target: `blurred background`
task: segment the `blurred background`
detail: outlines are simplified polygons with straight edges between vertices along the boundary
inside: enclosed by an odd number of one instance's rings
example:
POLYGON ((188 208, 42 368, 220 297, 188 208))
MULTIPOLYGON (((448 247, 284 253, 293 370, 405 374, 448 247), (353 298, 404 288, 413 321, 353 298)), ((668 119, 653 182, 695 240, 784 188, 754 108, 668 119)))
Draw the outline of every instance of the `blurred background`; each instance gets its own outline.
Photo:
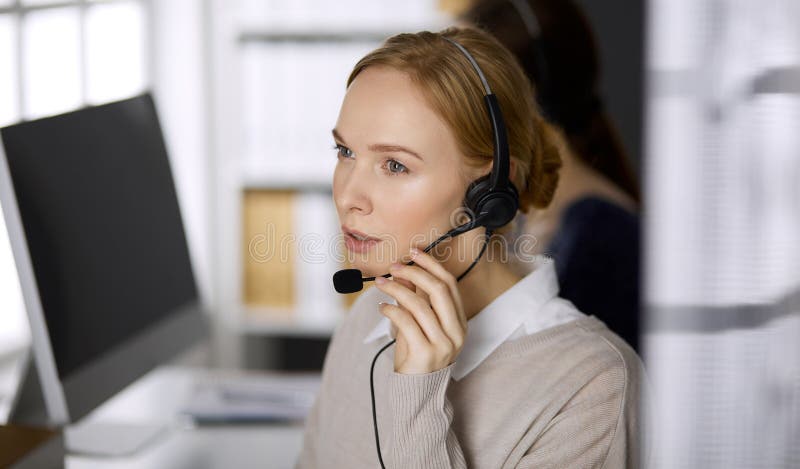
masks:
MULTIPOLYGON (((261 370, 320 370, 332 330, 355 298, 334 293, 330 274, 341 266, 332 240, 340 231, 331 196, 331 177, 335 161, 330 137, 350 70, 358 59, 393 33, 447 27, 468 0, 347 1, 297 0, 117 0, 95 1, 0 0, 0 127, 153 91, 167 145, 197 282, 212 323, 213 339, 197 360, 213 367, 261 370), (287 246, 274 253, 264 240, 287 239, 287 246)), ((800 467, 800 217, 800 4, 794 0, 579 0, 597 38, 601 65, 600 96, 642 184, 642 352, 655 396, 649 417, 656 467, 800 467)), ((30 334, 10 244, 0 216, 0 361, 30 346, 30 334)), ((0 380, 7 389, 13 389, 13 372, 0 380)))

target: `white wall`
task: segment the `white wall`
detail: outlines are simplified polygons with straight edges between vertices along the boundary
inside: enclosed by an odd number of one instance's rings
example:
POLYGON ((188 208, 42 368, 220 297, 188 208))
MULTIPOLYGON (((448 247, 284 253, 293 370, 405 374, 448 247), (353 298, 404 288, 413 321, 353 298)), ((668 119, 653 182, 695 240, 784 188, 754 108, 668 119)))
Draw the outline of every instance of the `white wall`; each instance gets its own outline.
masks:
POLYGON ((203 2, 199 0, 171 0, 167 1, 151 1, 151 70, 155 97, 170 156, 190 250, 201 295, 207 304, 211 301, 212 289, 210 270, 211 249, 212 245, 210 210, 211 205, 209 159, 206 96, 206 67, 204 59, 204 31, 203 2))

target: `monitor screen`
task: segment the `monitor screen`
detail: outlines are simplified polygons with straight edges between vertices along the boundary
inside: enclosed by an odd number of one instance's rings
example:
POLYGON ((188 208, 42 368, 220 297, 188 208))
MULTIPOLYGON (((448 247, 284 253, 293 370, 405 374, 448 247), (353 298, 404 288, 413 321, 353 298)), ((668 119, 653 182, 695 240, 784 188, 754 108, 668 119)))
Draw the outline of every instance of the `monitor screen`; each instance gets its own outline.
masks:
POLYGON ((183 307, 198 300, 198 296, 168 157, 152 97, 146 94, 134 98, 4 128, 0 131, 49 336, 58 375, 62 379, 183 307))

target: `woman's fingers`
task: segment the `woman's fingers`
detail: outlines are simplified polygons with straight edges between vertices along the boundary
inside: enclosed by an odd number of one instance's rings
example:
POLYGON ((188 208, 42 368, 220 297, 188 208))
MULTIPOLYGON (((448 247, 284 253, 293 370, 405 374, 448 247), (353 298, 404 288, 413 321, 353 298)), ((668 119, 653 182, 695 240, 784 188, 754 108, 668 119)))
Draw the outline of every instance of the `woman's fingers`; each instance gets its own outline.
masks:
POLYGON ((446 284, 449 289, 458 313, 460 323, 465 331, 467 327, 467 321, 456 279, 450 272, 445 269, 443 265, 429 254, 417 249, 412 249, 412 261, 435 276, 446 284))
POLYGON ((392 323, 403 336, 408 343, 409 347, 420 349, 425 347, 429 347, 429 342, 420 328, 417 322, 408 311, 401 307, 388 303, 379 303, 379 309, 382 314, 389 318, 392 323))
POLYGON ((456 349, 460 349, 463 342, 465 331, 461 321, 449 287, 445 282, 419 266, 394 266, 391 270, 393 277, 410 280, 419 290, 424 291, 428 296, 430 304, 444 333, 449 338, 451 343, 456 349))
POLYGON ((379 277, 375 279, 376 286, 382 291, 395 299, 399 305, 381 304, 381 313, 388 317, 397 328, 398 348, 395 355, 395 370, 399 372, 424 373, 440 369, 454 362, 461 350, 466 336, 467 322, 455 278, 435 259, 423 252, 417 251, 412 253, 416 265, 410 266, 395 264, 391 269, 392 280, 379 277))
POLYGON ((396 299, 399 305, 409 312, 416 321, 430 344, 435 344, 440 345, 444 342, 449 343, 450 340, 440 324, 436 313, 431 309, 431 305, 414 292, 405 286, 394 280, 388 280, 385 282, 376 282, 377 287, 384 292, 396 299))

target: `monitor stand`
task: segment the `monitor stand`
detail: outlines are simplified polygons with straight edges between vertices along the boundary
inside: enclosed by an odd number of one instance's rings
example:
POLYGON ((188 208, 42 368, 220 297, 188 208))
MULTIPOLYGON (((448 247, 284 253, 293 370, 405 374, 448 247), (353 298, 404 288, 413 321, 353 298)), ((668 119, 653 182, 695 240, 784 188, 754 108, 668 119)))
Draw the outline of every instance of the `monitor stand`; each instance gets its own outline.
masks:
POLYGON ((169 424, 142 424, 103 422, 86 422, 67 426, 64 430, 64 440, 66 451, 70 454, 77 454, 90 456, 117 457, 134 454, 152 442, 158 437, 169 430, 169 424))
MULTIPOLYGON (((169 425, 165 423, 142 423, 92 422, 79 422, 63 428, 65 449, 69 453, 97 456, 118 456, 129 455, 143 448, 163 433, 169 430, 169 425)), ((9 418, 10 423, 34 427, 46 428, 51 426, 48 420, 38 374, 30 357, 26 357, 28 361, 23 372, 9 418)))

